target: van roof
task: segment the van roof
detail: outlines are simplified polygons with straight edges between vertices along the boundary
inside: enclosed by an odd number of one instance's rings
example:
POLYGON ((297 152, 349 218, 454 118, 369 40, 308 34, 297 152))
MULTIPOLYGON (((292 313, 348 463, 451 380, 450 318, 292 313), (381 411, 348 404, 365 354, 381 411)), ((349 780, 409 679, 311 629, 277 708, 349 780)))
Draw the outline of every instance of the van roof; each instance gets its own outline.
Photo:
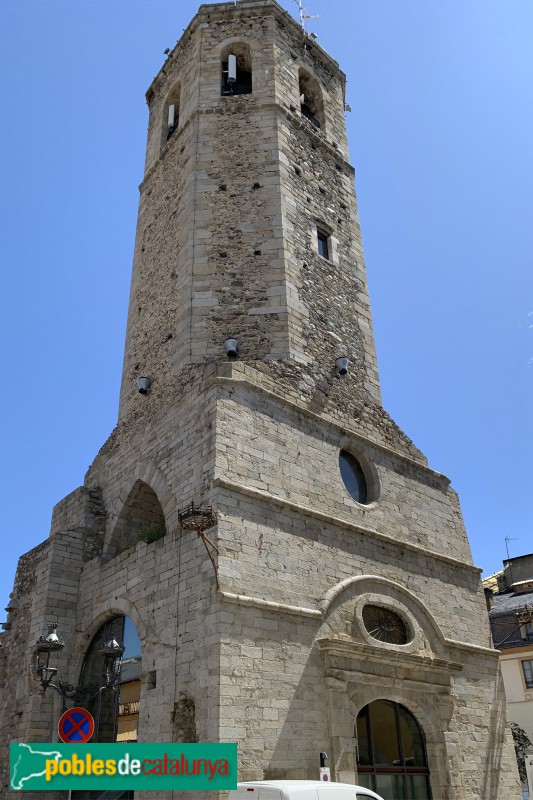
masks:
POLYGON ((305 788, 315 785, 340 787, 354 789, 361 788, 353 784, 340 783, 331 781, 327 783, 319 780, 299 780, 281 779, 279 780, 269 780, 257 781, 239 782, 237 788, 256 787, 269 787, 281 789, 288 787, 292 789, 305 788))
MULTIPOLYGON (((346 789, 350 791, 349 797, 353 797, 355 792, 360 792, 364 795, 378 800, 382 800, 379 795, 368 789, 359 785, 336 782, 326 782, 318 780, 307 780, 282 779, 278 780, 266 780, 260 781, 238 782, 236 790, 231 790, 228 797, 235 800, 239 797, 244 798, 244 794, 247 790, 264 788, 269 789, 277 789, 282 795, 287 795, 297 794, 313 787, 320 787, 323 789, 329 789, 328 795, 335 794, 335 792, 331 793, 331 789, 346 789)), ((252 799, 254 795, 249 796, 250 800, 252 799)))

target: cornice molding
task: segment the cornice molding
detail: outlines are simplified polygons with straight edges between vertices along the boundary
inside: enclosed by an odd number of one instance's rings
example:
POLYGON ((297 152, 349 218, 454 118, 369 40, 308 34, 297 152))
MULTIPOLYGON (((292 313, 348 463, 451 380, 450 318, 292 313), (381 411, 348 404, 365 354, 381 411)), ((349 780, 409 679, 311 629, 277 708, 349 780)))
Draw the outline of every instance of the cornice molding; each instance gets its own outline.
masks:
POLYGON ((219 487, 237 493, 291 510, 297 514, 313 518, 340 528, 370 537, 380 542, 395 548, 409 551, 420 556, 452 566, 457 569, 479 575, 482 569, 461 561, 411 543, 405 542, 371 528, 361 526, 343 519, 297 503, 265 491, 254 488, 220 477, 213 481, 213 488, 219 487))

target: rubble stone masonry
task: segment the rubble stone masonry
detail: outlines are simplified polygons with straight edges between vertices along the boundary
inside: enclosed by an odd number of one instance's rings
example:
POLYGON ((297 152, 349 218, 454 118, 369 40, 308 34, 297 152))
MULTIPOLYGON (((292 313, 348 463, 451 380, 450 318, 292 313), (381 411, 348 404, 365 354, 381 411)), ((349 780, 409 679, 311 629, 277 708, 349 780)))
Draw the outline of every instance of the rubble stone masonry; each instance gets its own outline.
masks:
MULTIPOLYGON (((456 493, 382 408, 361 237, 344 120, 344 76, 339 67, 274 0, 203 4, 148 90, 149 123, 146 162, 140 197, 118 425, 98 454, 81 487, 55 506, 50 538, 20 559, 0 655, 0 795, 8 800, 8 741, 55 741, 61 698, 40 692, 32 660, 36 641, 55 618, 69 644, 56 660, 59 674, 77 682, 88 646, 104 621, 118 614, 131 618, 141 639, 143 671, 139 719, 140 741, 238 741, 240 779, 316 778, 318 752, 329 752, 334 779, 357 783, 354 722, 361 708, 379 698, 403 704, 417 719, 425 734, 433 800, 517 800, 520 794, 512 742, 506 731, 505 702, 496 652, 492 646, 479 569, 473 565, 456 493), (366 631, 361 612, 368 603, 394 611, 406 622, 410 639, 403 646, 376 640, 366 631), (196 532, 180 530, 178 511, 192 501, 213 506, 219 523, 208 533, 215 546, 216 573, 196 532), (232 49, 245 54, 252 71, 252 93, 221 95, 223 56, 232 49), (345 489, 339 470, 339 452, 348 450, 359 462, 368 486, 367 503, 356 502, 345 489), (301 113, 301 76, 314 88, 320 127, 301 113), (164 536, 150 543, 139 541, 135 525, 164 521, 164 536), (238 359, 226 358, 225 338, 239 339, 238 359), (140 374, 151 378, 150 393, 141 396, 134 382, 140 374), (167 140, 168 105, 176 107, 177 128, 167 140), (342 354, 349 358, 349 373, 341 378, 334 363, 342 354), (328 257, 318 254, 318 235, 328 237, 328 257)), ((159 800, 180 795, 163 791, 159 800)))

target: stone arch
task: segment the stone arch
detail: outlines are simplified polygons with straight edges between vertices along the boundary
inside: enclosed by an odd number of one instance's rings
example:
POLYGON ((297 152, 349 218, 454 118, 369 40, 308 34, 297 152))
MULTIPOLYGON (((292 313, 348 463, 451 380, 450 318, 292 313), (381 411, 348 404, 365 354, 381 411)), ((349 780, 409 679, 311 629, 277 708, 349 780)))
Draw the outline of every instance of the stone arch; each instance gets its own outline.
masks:
POLYGON ((382 597, 383 603, 400 612, 405 608, 412 617, 415 624, 419 626, 425 640, 425 644, 413 629, 413 642, 408 649, 412 651, 421 650, 425 647, 435 653, 444 654, 446 642, 445 638, 438 624, 432 614, 421 600, 412 592, 401 585, 389 579, 373 575, 361 575, 348 578, 338 583, 328 591, 319 603, 319 609, 323 615, 326 626, 329 619, 340 606, 348 604, 351 600, 355 602, 361 597, 368 597, 370 602, 378 602, 382 597))
POLYGON ((440 734, 438 727, 441 723, 441 715, 437 712, 438 704, 428 703, 426 697, 418 695, 414 692, 408 692, 401 690, 396 686, 390 685, 385 692, 383 685, 365 685, 362 690, 354 685, 348 685, 348 693, 351 715, 355 721, 359 713, 364 707, 377 700, 389 700, 405 706, 415 717, 423 729, 426 737, 434 735, 440 741, 440 734))
POLYGON ((135 605, 124 597, 118 597, 109 602, 103 602, 92 608, 92 612, 88 622, 76 635, 72 647, 72 652, 76 654, 76 662, 74 666, 74 674, 79 675, 86 650, 98 631, 107 620, 118 615, 130 617, 137 630, 143 651, 148 643, 154 638, 154 632, 138 611, 135 605))
POLYGON ((221 50, 221 96, 229 96, 245 94, 252 94, 253 88, 252 49, 248 43, 239 40, 227 43, 221 50), (230 66, 230 56, 235 56, 236 62, 236 74, 232 77, 229 72, 230 66))
POLYGON ((144 642, 146 638, 141 619, 132 604, 121 599, 115 599, 112 605, 101 607, 75 644, 79 649, 76 668, 79 684, 89 690, 83 701, 83 706, 89 710, 95 721, 95 741, 103 742, 126 741, 137 741, 141 698, 144 642), (102 658, 101 645, 115 639, 123 646, 123 653, 112 669, 102 658), (94 690, 94 685, 104 687, 99 691, 94 690), (106 683, 109 679, 113 680, 112 688, 106 683))
POLYGON ((161 124, 161 143, 160 148, 161 150, 177 131, 180 123, 180 108, 181 84, 178 80, 170 90, 163 104, 163 108, 161 124))
POLYGON ((112 535, 109 542, 108 555, 116 555, 142 540, 149 542, 166 535, 165 515, 156 493, 150 485, 137 478, 119 515, 112 535))
POLYGON ((325 121, 323 95, 321 87, 318 81, 307 70, 300 68, 298 73, 300 104, 301 113, 305 117, 317 128, 323 128, 325 121))
POLYGON ((434 796, 441 797, 443 788, 449 785, 449 778, 447 766, 448 758, 446 751, 445 731, 448 730, 453 711, 453 703, 448 696, 440 697, 432 693, 420 695, 416 690, 403 690, 391 683, 385 691, 384 686, 374 685, 357 686, 353 684, 348 684, 348 694, 350 714, 354 724, 354 739, 355 737, 355 722, 360 711, 375 700, 387 700, 402 705, 413 715, 423 731, 425 740, 431 785, 434 796))
POLYGON ((104 549, 104 557, 111 558, 133 545, 142 540, 159 538, 157 528, 162 535, 173 528, 177 511, 177 504, 161 471, 150 461, 140 463, 128 477, 114 502, 108 525, 108 532, 104 549))

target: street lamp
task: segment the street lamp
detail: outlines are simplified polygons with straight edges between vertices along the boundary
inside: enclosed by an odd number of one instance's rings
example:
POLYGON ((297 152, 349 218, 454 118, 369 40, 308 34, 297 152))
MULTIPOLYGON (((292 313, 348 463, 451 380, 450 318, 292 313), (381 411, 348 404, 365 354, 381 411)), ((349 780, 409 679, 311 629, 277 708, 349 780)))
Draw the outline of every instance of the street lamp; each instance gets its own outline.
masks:
POLYGON ((121 659, 124 652, 124 646, 116 639, 116 633, 112 630, 106 633, 104 639, 97 652, 102 656, 103 668, 101 682, 75 686, 58 678, 56 682, 52 682, 58 671, 56 667, 50 665, 51 654, 61 652, 66 644, 65 640, 57 635, 58 622, 48 624, 48 633, 46 637, 41 636, 36 644, 35 657, 35 668, 41 682, 43 694, 51 687, 62 696, 64 706, 67 699, 71 700, 75 703, 90 700, 103 690, 115 688, 119 679, 121 667, 121 659))

